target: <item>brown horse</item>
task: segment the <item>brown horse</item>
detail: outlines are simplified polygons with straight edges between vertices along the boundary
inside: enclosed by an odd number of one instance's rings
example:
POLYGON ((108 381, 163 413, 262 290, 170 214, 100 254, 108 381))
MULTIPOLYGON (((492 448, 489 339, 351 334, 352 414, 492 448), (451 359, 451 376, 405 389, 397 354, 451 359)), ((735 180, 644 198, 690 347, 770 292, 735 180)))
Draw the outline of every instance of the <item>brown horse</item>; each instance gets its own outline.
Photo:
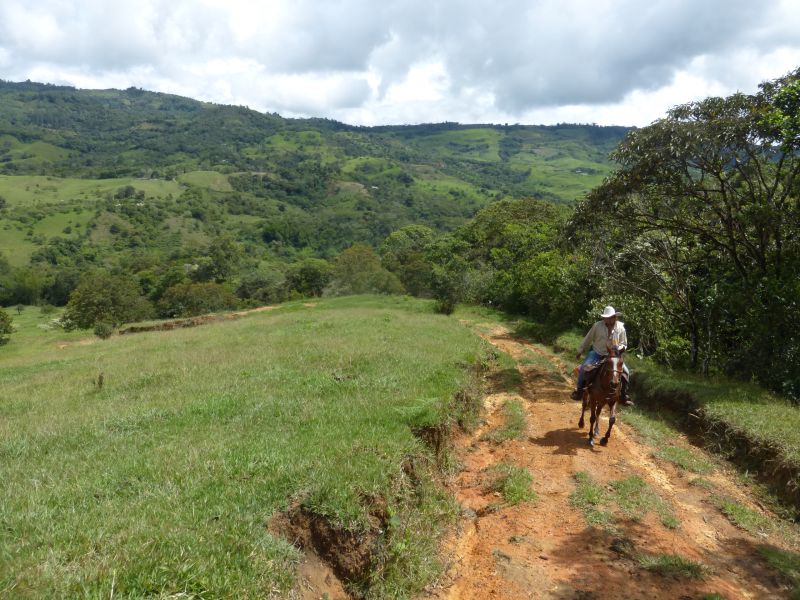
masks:
POLYGON ((594 436, 600 436, 599 423, 599 416, 604 406, 608 404, 610 413, 608 429, 604 437, 600 440, 600 444, 604 446, 608 443, 612 428, 616 420, 616 407, 620 397, 620 384, 623 373, 623 352, 616 353, 612 348, 607 347, 608 354, 602 363, 596 376, 583 393, 581 417, 578 424, 579 428, 584 428, 584 414, 588 406, 591 410, 590 416, 589 445, 594 447, 594 436))

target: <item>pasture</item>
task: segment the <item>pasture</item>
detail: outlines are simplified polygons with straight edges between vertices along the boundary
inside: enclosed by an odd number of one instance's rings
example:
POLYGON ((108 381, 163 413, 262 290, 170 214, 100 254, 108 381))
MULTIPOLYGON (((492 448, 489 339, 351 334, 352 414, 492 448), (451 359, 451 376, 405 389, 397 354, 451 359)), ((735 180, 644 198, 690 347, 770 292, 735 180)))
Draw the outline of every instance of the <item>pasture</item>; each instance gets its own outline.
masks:
POLYGON ((0 478, 0 595, 18 598, 110 596, 135 598, 181 594, 198 597, 260 598, 292 588, 299 552, 266 530, 273 514, 296 502, 341 528, 355 532, 367 529, 370 511, 379 503, 392 517, 379 538, 381 567, 363 587, 394 594, 423 585, 435 573, 436 529, 455 515, 451 501, 424 483, 424 468, 411 488, 401 465, 431 455, 410 427, 440 423, 455 392, 469 385, 468 369, 485 354, 484 344, 455 320, 433 314, 428 302, 402 298, 347 298, 310 305, 295 304, 197 328, 99 339, 46 328, 52 316, 30 307, 14 318, 18 331, 6 347, 0 374, 0 478))

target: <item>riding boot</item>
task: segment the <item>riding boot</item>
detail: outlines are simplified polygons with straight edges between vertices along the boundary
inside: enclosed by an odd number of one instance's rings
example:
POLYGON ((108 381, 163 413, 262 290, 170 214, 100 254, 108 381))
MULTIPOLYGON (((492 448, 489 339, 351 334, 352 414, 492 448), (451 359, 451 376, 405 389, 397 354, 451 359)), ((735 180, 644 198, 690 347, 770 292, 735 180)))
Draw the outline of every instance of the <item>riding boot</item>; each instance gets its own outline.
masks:
POLYGON ((582 390, 575 389, 571 394, 571 399, 576 401, 580 401, 581 400, 583 395, 581 391, 582 390))
POLYGON ((634 404, 630 397, 627 393, 628 385, 629 385, 627 377, 621 377, 621 387, 620 392, 621 404, 624 406, 633 406, 634 404))

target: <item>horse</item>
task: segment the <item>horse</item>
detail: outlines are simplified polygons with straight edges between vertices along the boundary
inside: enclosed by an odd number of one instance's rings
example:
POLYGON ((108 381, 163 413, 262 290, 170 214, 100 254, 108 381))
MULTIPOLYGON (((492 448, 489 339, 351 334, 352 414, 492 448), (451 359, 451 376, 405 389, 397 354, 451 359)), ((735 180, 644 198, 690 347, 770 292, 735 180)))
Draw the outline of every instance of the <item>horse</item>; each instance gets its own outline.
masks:
POLYGON ((600 436, 599 423, 599 416, 604 406, 608 404, 610 413, 608 430, 599 443, 603 446, 607 445, 613 426, 616 420, 616 407, 620 397, 620 382, 623 375, 624 351, 617 352, 607 345, 608 354, 601 364, 598 372, 591 383, 584 388, 582 400, 582 411, 578 425, 580 429, 584 427, 584 415, 588 405, 591 409, 590 418, 589 438, 588 442, 590 446, 594 447, 594 436, 600 436))

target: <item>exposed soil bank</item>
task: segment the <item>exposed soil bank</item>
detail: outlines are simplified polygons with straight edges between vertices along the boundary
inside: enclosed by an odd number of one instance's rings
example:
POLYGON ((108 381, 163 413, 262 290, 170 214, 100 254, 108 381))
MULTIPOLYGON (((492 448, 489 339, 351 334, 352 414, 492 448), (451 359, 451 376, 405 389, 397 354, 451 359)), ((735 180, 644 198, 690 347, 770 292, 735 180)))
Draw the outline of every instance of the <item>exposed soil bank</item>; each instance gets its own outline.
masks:
POLYGON ((689 392, 655 384, 644 373, 634 373, 631 383, 632 390, 640 404, 647 407, 665 409, 673 413, 689 433, 700 438, 704 445, 723 455, 747 471, 785 502, 795 508, 796 514, 800 516, 800 464, 787 460, 780 448, 757 439, 721 420, 713 417, 705 411, 701 402, 689 392))

